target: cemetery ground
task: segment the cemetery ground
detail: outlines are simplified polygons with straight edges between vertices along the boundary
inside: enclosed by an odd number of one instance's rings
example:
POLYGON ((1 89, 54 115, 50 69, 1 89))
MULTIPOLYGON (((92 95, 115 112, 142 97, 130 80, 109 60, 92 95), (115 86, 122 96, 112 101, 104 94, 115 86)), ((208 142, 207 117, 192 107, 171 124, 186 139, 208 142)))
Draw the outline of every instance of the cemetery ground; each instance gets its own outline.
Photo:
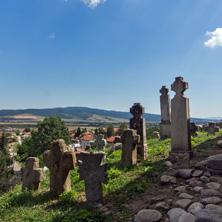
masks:
MULTIPOLYGON (((106 221, 114 221, 118 222, 123 221, 129 221, 141 210, 147 208, 152 208, 152 198, 165 199, 174 199, 175 194, 174 191, 175 185, 170 184, 162 185, 160 179, 163 172, 167 170, 164 163, 167 159, 171 146, 171 139, 160 141, 157 139, 148 139, 148 159, 130 167, 121 167, 121 150, 114 152, 104 160, 104 163, 108 163, 109 183, 103 186, 104 201, 103 205, 98 204, 97 206, 85 203, 84 181, 79 181, 79 174, 76 169, 71 171, 71 176, 72 190, 61 194, 58 198, 53 197, 49 191, 49 171, 46 171, 47 179, 41 183, 41 192, 27 191, 21 192, 21 185, 18 185, 13 189, 3 195, 0 199, 0 221, 73 221, 77 222, 106 221)), ((192 137, 191 142, 194 155, 189 167, 211 155, 217 154, 222 152, 216 145, 217 141, 222 140, 222 130, 214 135, 207 136, 207 132, 199 132, 198 137, 192 137)), ((166 215, 167 211, 157 209, 163 214, 163 222, 166 215)), ((109 149, 107 147, 105 153, 108 153, 109 149)))

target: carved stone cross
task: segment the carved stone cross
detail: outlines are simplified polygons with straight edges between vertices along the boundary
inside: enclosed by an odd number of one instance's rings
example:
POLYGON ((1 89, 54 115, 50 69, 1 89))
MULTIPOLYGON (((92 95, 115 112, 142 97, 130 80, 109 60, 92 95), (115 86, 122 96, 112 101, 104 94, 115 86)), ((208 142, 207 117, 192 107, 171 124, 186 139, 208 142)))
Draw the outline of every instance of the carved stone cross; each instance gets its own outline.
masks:
POLYGON ((183 77, 177 77, 176 76, 175 81, 171 86, 171 90, 175 92, 176 94, 176 96, 184 95, 183 94, 186 89, 188 89, 188 83, 183 80, 183 77))
POLYGON ((95 142, 96 147, 97 145, 98 150, 103 150, 104 149, 106 144, 106 140, 104 139, 104 135, 103 134, 99 134, 95 142))
POLYGON ((127 165, 133 165, 137 163, 137 145, 140 141, 140 136, 138 135, 137 134, 136 130, 130 129, 126 130, 124 130, 121 138, 122 146, 122 157, 121 161, 122 165, 126 166, 127 165))
POLYGON ((103 200, 103 193, 101 183, 102 181, 105 185, 106 184, 108 183, 107 178, 108 173, 107 172, 107 164, 101 165, 101 163, 106 153, 102 152, 89 152, 91 153, 85 152, 80 152, 81 160, 78 161, 79 169, 78 171, 80 175, 80 180, 85 180, 85 188, 86 198, 87 202, 102 202, 103 200))
POLYGON ((220 130, 219 126, 216 126, 216 123, 212 122, 209 122, 207 127, 204 127, 204 131, 208 132, 208 136, 210 134, 215 135, 215 132, 219 132, 219 128, 220 130))
POLYGON ((145 111, 144 107, 139 103, 134 103, 134 105, 130 108, 130 112, 133 116, 134 117, 130 119, 130 129, 134 129, 137 130, 137 134, 140 135, 140 142, 137 147, 137 153, 139 159, 144 160, 147 158, 147 145, 146 132, 145 119, 141 117, 142 115, 145 111))
POLYGON ((35 157, 30 157, 26 159, 25 167, 21 168, 21 173, 23 185, 22 183, 22 190, 26 189, 26 188, 30 190, 32 189, 36 190, 40 190, 40 182, 45 180, 46 178, 45 174, 42 168, 39 168, 39 159, 35 157))
POLYGON ((169 89, 165 86, 162 86, 161 90, 159 92, 163 95, 167 95, 169 93, 169 89))
POLYGON ((65 191, 70 190, 71 190, 70 170, 74 169, 76 161, 75 154, 73 151, 68 151, 65 143, 64 140, 60 139, 55 141, 51 144, 51 146, 50 150, 44 152, 43 159, 46 165, 50 170, 50 190, 54 195, 58 196, 65 191))

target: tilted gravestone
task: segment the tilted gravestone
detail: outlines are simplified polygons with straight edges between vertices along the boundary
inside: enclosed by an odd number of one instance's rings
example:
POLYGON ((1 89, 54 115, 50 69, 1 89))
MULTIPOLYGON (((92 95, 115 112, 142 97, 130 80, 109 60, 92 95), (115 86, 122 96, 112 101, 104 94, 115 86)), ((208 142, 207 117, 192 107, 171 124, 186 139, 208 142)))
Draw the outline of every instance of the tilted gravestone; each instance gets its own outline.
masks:
POLYGON ((106 153, 102 152, 89 152, 91 153, 85 152, 80 152, 81 160, 78 161, 79 168, 78 171, 80 175, 79 179, 85 181, 85 188, 86 198, 87 202, 103 202, 103 193, 101 183, 102 181, 105 185, 106 184, 108 183, 107 176, 108 176, 107 169, 107 164, 100 165, 106 153))
POLYGON ((139 103, 134 103, 134 105, 130 108, 130 112, 133 116, 134 117, 130 119, 130 129, 132 129, 136 130, 138 135, 140 135, 140 141, 138 145, 137 146, 137 157, 142 160, 145 160, 147 157, 147 145, 146 132, 145 119, 141 117, 144 112, 145 114, 145 110, 143 106, 139 103))
POLYGON ((137 145, 140 141, 140 137, 137 133, 136 130, 130 129, 128 130, 124 130, 121 138, 122 142, 122 156, 121 161, 122 165, 126 166, 127 165, 133 165, 137 163, 137 145))
POLYGON ((60 139, 59 140, 55 140, 51 145, 51 146, 50 150, 44 152, 43 158, 44 162, 49 169, 50 171, 50 190, 54 195, 58 196, 65 191, 71 190, 70 170, 74 169, 75 167, 76 160, 75 153, 72 151, 68 151, 65 143, 64 140, 60 139))
POLYGON ((162 86, 161 90, 160 91, 161 94, 160 99, 161 117, 160 130, 160 138, 163 139, 170 138, 171 136, 171 110, 170 95, 168 95, 169 90, 166 86, 162 86))
POLYGON ((209 134, 214 135, 215 135, 216 132, 219 132, 219 128, 220 129, 218 125, 217 127, 215 122, 210 122, 209 121, 208 126, 204 127, 204 131, 208 132, 208 136, 209 134))
POLYGON ((40 190, 40 182, 44 181, 46 178, 44 171, 42 168, 39 168, 39 159, 35 157, 31 157, 27 158, 25 163, 25 167, 21 168, 22 183, 22 190, 28 189, 31 190, 31 189, 36 190, 40 190))
POLYGON ((172 106, 171 113, 171 148, 170 157, 172 161, 189 161, 192 155, 191 148, 190 127, 190 122, 189 103, 189 99, 185 97, 184 92, 188 87, 188 83, 183 80, 183 77, 177 77, 174 82, 171 86, 171 90, 175 92, 176 93, 174 97, 171 102, 171 108, 172 106))
POLYGON ((95 144, 98 150, 104 150, 106 144, 106 140, 104 139, 104 135, 103 134, 99 134, 95 142, 95 144))
POLYGON ((198 132, 196 131, 198 131, 198 127, 195 122, 190 122, 190 135, 193 136, 198 136, 198 132))

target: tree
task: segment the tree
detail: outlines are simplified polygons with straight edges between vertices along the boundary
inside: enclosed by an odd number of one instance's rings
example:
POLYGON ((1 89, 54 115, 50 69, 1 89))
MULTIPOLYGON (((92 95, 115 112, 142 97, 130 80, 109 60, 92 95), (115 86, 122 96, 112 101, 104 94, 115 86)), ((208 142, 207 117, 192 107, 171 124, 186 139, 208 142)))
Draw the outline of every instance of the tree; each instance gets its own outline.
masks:
POLYGON ((50 149, 50 146, 53 141, 57 139, 62 139, 67 143, 65 144, 69 144, 71 143, 71 139, 69 134, 68 129, 65 125, 64 121, 62 121, 61 117, 57 116, 58 117, 52 116, 50 117, 46 117, 42 122, 38 122, 36 130, 32 130, 31 134, 31 138, 24 140, 22 146, 18 148, 18 153, 23 154, 21 155, 27 154, 27 157, 33 156, 37 156, 43 154, 46 150, 50 149))
POLYGON ((109 137, 114 136, 114 129, 113 124, 109 124, 107 127, 107 138, 111 138, 109 137))
POLYGON ((0 138, 0 180, 5 180, 10 179, 13 173, 13 171, 10 167, 10 166, 13 162, 13 160, 10 156, 9 152, 8 152, 7 148, 8 140, 7 142, 7 137, 3 132, 3 134, 0 138))
POLYGON ((80 127, 78 127, 77 131, 74 137, 77 138, 79 138, 80 134, 81 136, 81 131, 80 127))
POLYGON ((127 129, 128 129, 128 124, 126 122, 122 122, 119 126, 119 134, 122 135, 123 131, 127 129))

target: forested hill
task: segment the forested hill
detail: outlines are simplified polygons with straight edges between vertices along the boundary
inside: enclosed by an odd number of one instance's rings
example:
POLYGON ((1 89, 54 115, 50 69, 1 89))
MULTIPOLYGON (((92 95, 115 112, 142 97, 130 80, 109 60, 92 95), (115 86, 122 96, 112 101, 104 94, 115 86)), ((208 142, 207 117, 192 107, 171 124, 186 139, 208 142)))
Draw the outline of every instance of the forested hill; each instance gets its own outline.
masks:
MULTIPOLYGON (((58 108, 36 109, 31 109, 9 110, 0 110, 0 117, 10 117, 12 118, 17 115, 32 114, 30 115, 45 117, 54 116, 58 116, 58 115, 65 120, 74 120, 79 121, 77 120, 88 121, 96 121, 100 122, 105 121, 117 122, 125 120, 129 120, 132 116, 129 112, 111 111, 99 109, 83 107, 69 107, 65 108, 58 108)), ((146 120, 148 122, 160 122, 161 118, 160 115, 154 114, 145 113, 143 116, 146 120)), ((196 118, 191 118, 191 121, 194 121, 199 123, 202 122, 207 122, 208 120, 196 118)))

